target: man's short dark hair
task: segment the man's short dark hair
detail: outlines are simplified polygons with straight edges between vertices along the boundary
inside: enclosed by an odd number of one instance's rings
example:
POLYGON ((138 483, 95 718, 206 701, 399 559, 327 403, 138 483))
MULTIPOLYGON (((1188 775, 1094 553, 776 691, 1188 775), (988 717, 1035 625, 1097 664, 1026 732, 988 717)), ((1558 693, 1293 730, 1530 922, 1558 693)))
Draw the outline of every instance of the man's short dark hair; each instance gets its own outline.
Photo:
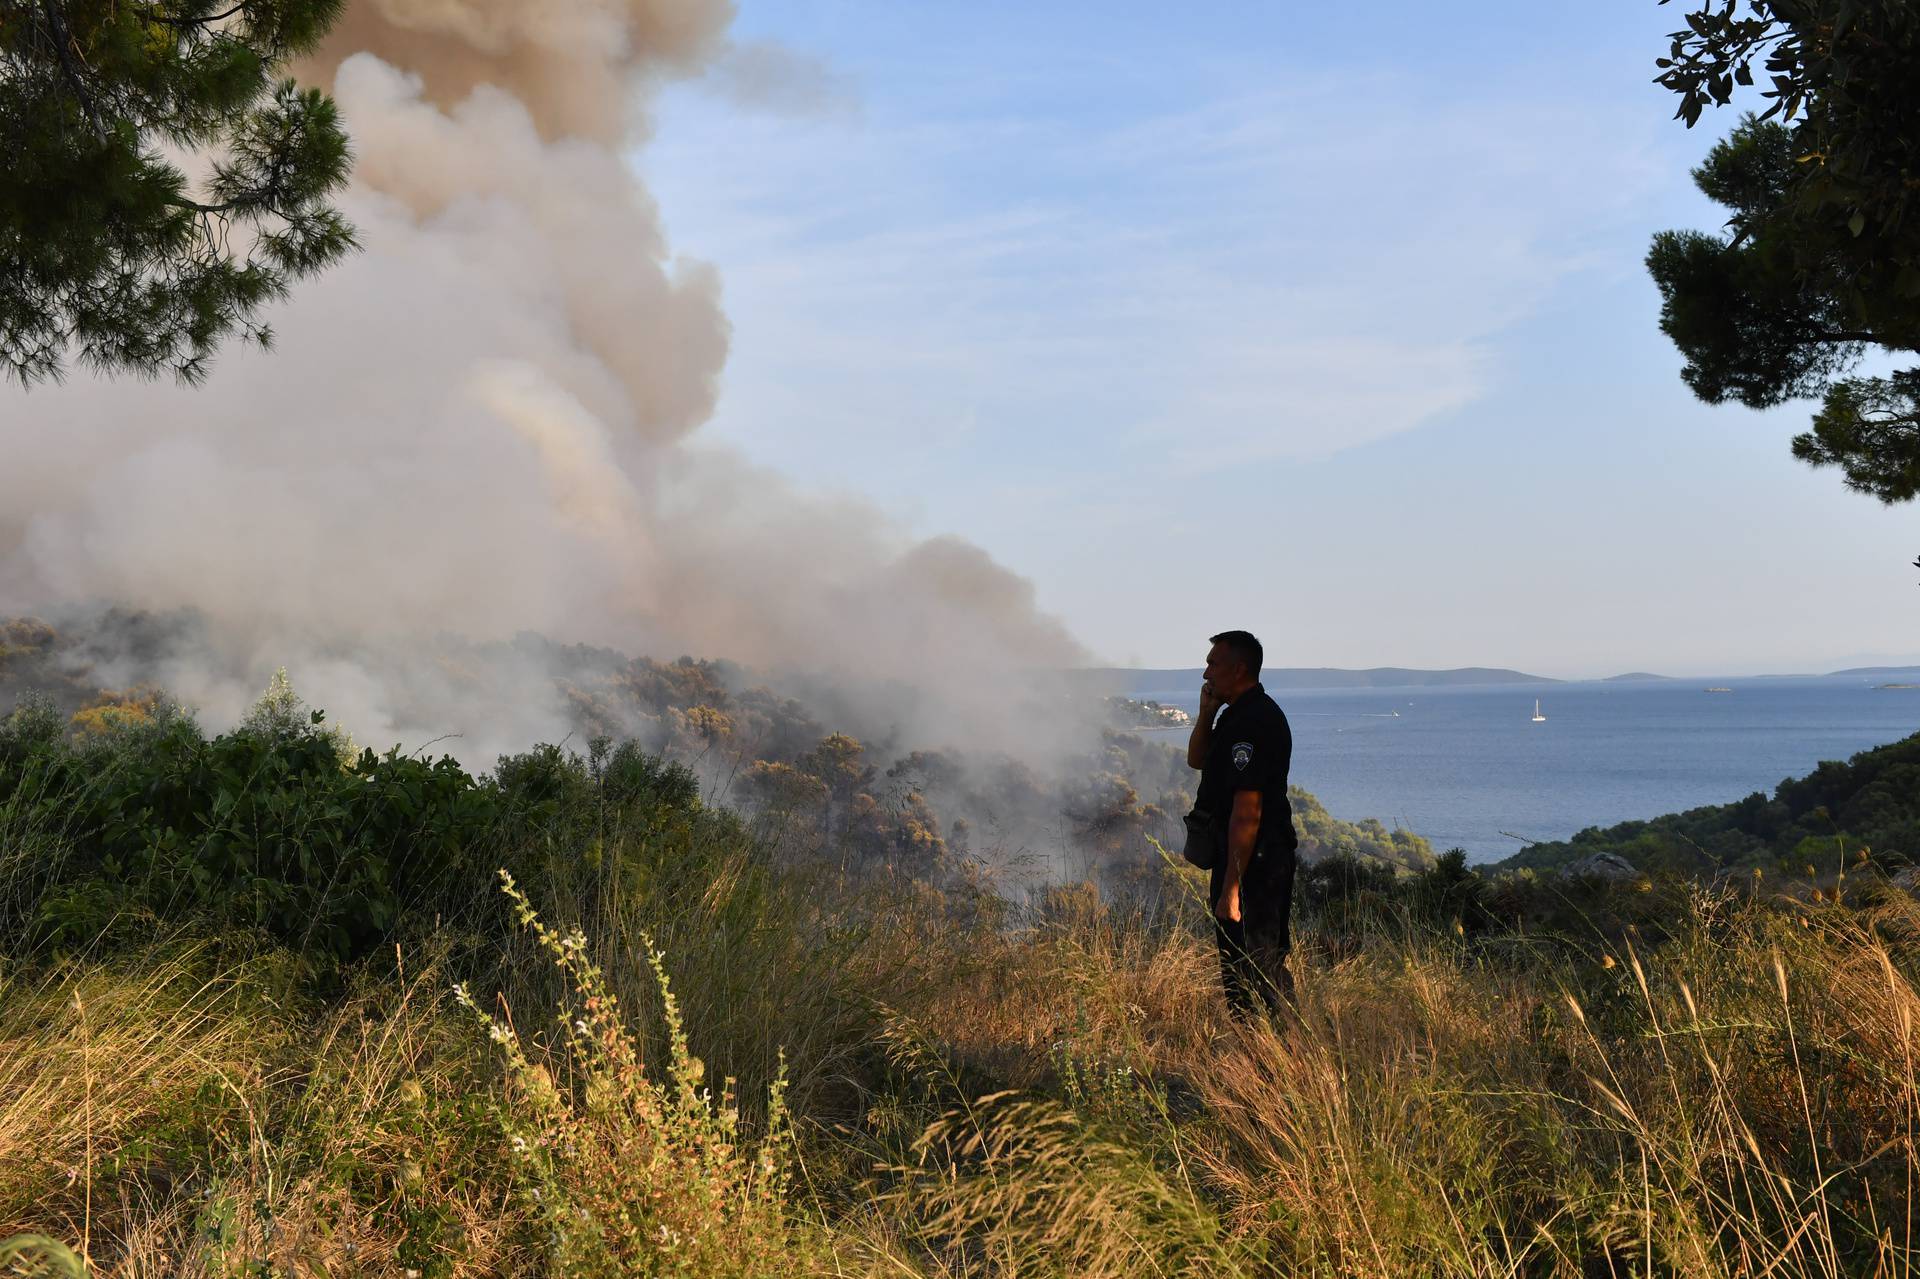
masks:
POLYGON ((1213 635, 1210 639, 1210 644, 1223 644, 1231 655, 1245 664, 1251 677, 1258 678, 1263 664, 1263 645, 1253 634, 1244 630, 1232 630, 1213 635))

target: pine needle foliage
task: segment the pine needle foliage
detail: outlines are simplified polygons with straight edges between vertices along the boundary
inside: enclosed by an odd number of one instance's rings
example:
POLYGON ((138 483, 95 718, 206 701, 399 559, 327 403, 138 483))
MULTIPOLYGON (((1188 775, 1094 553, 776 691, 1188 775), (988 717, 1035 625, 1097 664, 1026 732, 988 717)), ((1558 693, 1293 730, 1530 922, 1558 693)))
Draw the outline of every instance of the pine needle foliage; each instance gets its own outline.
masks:
POLYGON ((267 346, 273 335, 259 313, 294 281, 334 262, 355 246, 354 230, 328 200, 347 181, 350 153, 333 101, 318 89, 302 88, 284 74, 289 60, 314 46, 338 16, 344 0, 0 0, 0 240, 0 369, 25 386, 62 376, 72 357, 97 370, 200 381, 219 345, 232 335, 267 346))
POLYGON ((1692 174, 1701 192, 1728 211, 1723 232, 1667 231, 1655 236, 1646 262, 1662 296, 1661 327, 1687 360, 1681 377, 1703 401, 1767 408, 1791 399, 1822 398, 1809 430, 1793 438, 1793 454, 1812 465, 1839 467, 1848 487, 1893 505, 1920 497, 1920 371, 1909 364, 1920 348, 1920 179, 1920 9, 1908 2, 1862 3, 1858 0, 1687 0, 1684 27, 1674 32, 1656 81, 1680 97, 1677 115, 1691 128, 1708 108, 1756 99, 1764 109, 1747 115, 1692 174), (1884 376, 1845 376, 1875 347, 1908 366, 1884 376))

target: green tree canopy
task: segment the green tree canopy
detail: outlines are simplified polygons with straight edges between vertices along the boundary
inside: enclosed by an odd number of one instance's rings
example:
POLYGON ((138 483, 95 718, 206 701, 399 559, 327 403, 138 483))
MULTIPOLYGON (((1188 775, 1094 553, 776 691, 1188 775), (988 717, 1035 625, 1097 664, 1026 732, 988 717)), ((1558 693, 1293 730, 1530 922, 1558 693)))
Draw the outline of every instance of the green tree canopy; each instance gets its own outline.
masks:
POLYGON ((1810 464, 1839 466, 1849 486, 1891 504, 1920 496, 1920 367, 1880 376, 1848 376, 1871 347, 1899 355, 1920 354, 1920 3, 1892 0, 1707 0, 1674 36, 1657 81, 1681 97, 1677 115, 1691 127, 1708 106, 1727 105, 1743 85, 1757 89, 1765 109, 1747 114, 1693 174, 1699 188, 1730 213, 1723 232, 1667 231, 1655 236, 1647 263, 1662 296, 1661 327, 1686 357, 1683 379, 1704 401, 1763 408, 1797 398, 1821 398, 1811 429, 1792 440, 1793 453, 1810 464))
POLYGON ((266 345, 272 334, 258 313, 296 278, 320 269, 354 247, 353 231, 327 199, 347 178, 350 152, 330 98, 284 77, 286 61, 313 46, 337 17, 343 0, 0 0, 0 322, 0 364, 23 385, 61 376, 71 356, 98 369, 199 380, 221 340, 235 334, 266 345), (182 164, 205 170, 191 182, 182 164))

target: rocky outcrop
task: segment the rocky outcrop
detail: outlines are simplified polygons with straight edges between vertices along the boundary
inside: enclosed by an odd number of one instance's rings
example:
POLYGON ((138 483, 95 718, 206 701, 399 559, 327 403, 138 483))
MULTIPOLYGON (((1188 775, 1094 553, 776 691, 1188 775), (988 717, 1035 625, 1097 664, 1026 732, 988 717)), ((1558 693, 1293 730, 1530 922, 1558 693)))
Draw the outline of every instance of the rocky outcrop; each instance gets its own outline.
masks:
POLYGON ((1567 867, 1562 873, 1568 878, 1609 883, 1629 883, 1638 881, 1643 877, 1641 872, 1623 857, 1610 852, 1598 852, 1567 867))

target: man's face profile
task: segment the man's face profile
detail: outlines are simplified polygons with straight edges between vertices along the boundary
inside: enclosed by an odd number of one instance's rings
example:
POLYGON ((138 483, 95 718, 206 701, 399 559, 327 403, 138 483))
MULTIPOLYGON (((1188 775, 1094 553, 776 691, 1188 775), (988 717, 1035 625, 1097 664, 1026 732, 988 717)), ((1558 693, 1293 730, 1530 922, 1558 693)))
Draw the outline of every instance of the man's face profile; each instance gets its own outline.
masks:
POLYGON ((1214 688, 1216 693, 1224 693, 1235 688, 1245 664, 1235 657, 1224 643, 1215 642, 1209 649, 1203 673, 1203 680, 1214 688))

